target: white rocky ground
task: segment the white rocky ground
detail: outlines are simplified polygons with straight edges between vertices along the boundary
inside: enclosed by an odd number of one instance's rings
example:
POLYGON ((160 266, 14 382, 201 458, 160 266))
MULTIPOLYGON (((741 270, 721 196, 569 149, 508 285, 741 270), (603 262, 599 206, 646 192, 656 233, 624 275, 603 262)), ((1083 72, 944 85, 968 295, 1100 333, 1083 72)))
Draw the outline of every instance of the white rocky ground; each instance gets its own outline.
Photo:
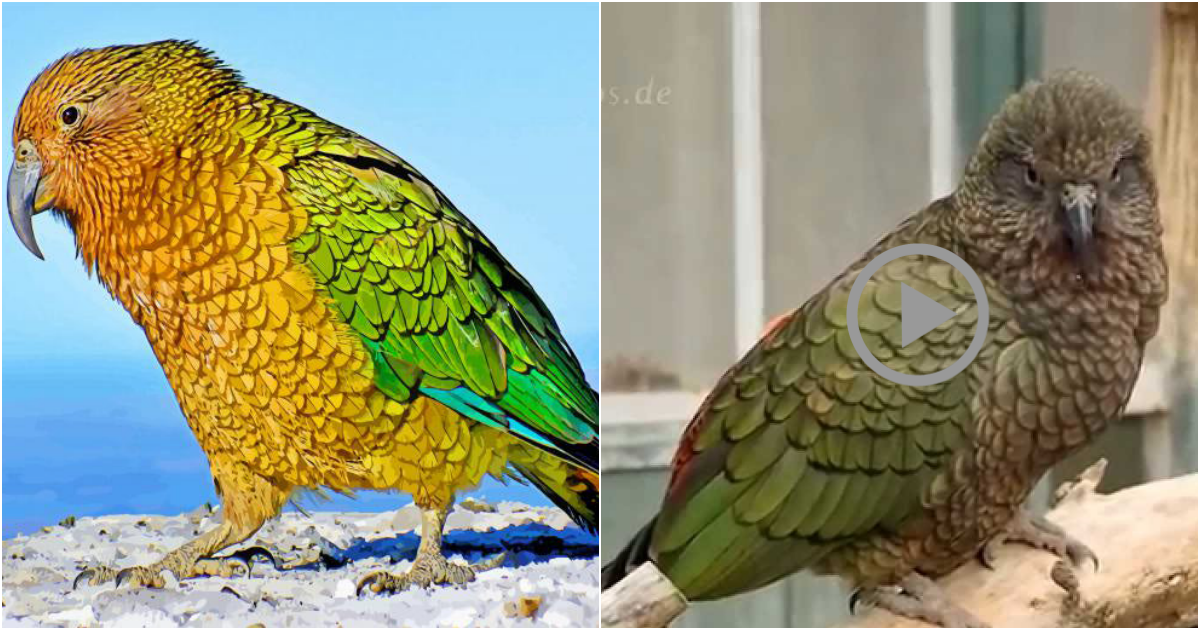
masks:
POLYGON ((103 563, 121 567, 149 563, 214 524, 216 516, 203 507, 182 516, 110 516, 78 519, 72 526, 53 526, 31 536, 20 535, 3 542, 3 625, 7 627, 128 627, 163 626, 297 627, 370 626, 447 627, 484 626, 597 627, 599 597, 597 542, 557 510, 504 502, 493 506, 469 500, 449 515, 446 540, 448 552, 456 561, 477 561, 508 549, 504 566, 481 573, 473 584, 357 598, 353 589, 358 578, 381 567, 398 573, 408 569, 416 549, 419 514, 413 506, 382 514, 342 513, 285 514, 267 525, 249 544, 270 547, 289 568, 281 571, 265 560, 255 563, 249 576, 168 580, 167 589, 116 588, 111 584, 72 590, 71 582, 85 563, 103 563))

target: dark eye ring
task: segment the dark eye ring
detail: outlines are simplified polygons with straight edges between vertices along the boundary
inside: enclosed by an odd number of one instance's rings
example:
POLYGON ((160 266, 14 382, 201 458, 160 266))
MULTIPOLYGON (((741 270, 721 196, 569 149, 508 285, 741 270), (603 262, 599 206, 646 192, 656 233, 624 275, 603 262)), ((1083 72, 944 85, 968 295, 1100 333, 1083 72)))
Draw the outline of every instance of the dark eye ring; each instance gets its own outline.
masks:
POLYGON ((1112 183, 1119 183, 1121 180, 1121 173, 1123 161, 1118 161, 1114 166, 1110 175, 1112 183))
POLYGON ((72 126, 78 122, 80 115, 78 108, 74 106, 69 106, 62 111, 61 118, 63 123, 68 126, 72 126))
POLYGON ((1024 175, 1026 184, 1032 187, 1040 186, 1041 182, 1040 176, 1036 169, 1030 164, 1026 164, 1024 175))

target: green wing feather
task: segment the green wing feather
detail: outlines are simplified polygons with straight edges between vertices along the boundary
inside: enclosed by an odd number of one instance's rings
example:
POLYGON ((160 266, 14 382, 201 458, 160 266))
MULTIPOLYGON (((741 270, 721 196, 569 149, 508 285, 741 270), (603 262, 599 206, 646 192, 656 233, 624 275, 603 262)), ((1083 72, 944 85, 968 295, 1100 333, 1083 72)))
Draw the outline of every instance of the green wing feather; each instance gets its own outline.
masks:
MULTIPOLYGON (((856 273, 848 273, 834 282, 766 337, 722 378, 691 424, 677 456, 671 485, 653 532, 651 547, 657 564, 690 599, 710 599, 747 591, 809 566, 847 542, 876 530, 894 530, 919 510, 921 494, 970 430, 974 386, 968 370, 936 386, 912 387, 895 384, 869 371, 853 347, 846 324, 846 304, 856 273)), ((864 341, 885 365, 903 373, 930 373, 946 367, 962 355, 976 331, 976 304, 965 278, 939 259, 909 256, 887 264, 868 281, 857 311, 864 341), (900 292, 901 281, 960 314, 906 347, 901 347, 900 292)))
POLYGON ((285 169, 292 198, 310 213, 308 228, 293 243, 293 249, 332 298, 336 311, 371 351, 377 385, 391 397, 402 401, 425 394, 473 419, 505 431, 593 471, 597 468, 598 401, 549 311, 526 280, 504 258, 494 245, 435 187, 403 160, 362 138, 339 129, 337 134, 318 136, 312 147, 285 169))

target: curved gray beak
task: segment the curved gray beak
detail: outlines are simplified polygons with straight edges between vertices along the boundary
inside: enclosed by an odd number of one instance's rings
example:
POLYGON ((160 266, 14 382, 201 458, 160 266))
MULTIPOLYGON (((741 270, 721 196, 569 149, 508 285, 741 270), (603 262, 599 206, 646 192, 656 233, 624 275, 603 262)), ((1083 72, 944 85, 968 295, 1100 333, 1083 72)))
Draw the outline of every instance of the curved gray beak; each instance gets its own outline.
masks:
POLYGON ((7 200, 10 219, 17 236, 29 251, 40 259, 44 257, 36 241, 32 224, 32 216, 41 210, 35 208, 41 174, 41 163, 40 158, 28 140, 22 140, 18 145, 8 178, 7 200))
POLYGON ((1096 187, 1090 183, 1065 183, 1061 192, 1060 204, 1066 218, 1067 234, 1074 252, 1078 258, 1086 263, 1090 263, 1093 255, 1096 203, 1098 198, 1096 187))

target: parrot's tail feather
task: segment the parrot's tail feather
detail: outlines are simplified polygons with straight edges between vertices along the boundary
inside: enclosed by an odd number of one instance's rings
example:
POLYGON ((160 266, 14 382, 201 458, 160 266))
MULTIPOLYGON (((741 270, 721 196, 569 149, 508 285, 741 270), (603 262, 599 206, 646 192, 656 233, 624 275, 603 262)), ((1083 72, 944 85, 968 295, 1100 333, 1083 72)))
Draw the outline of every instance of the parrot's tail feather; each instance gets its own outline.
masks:
POLYGON ((582 528, 594 534, 598 531, 599 503, 599 477, 597 473, 578 467, 571 467, 564 480, 560 474, 556 475, 539 468, 535 465, 523 465, 514 461, 513 465, 520 473, 523 478, 536 487, 566 513, 582 528))
POLYGON ((657 517, 654 518, 640 530, 629 543, 613 560, 602 568, 601 589, 605 590, 613 586, 642 564, 651 560, 649 553, 649 548, 651 537, 657 517))

